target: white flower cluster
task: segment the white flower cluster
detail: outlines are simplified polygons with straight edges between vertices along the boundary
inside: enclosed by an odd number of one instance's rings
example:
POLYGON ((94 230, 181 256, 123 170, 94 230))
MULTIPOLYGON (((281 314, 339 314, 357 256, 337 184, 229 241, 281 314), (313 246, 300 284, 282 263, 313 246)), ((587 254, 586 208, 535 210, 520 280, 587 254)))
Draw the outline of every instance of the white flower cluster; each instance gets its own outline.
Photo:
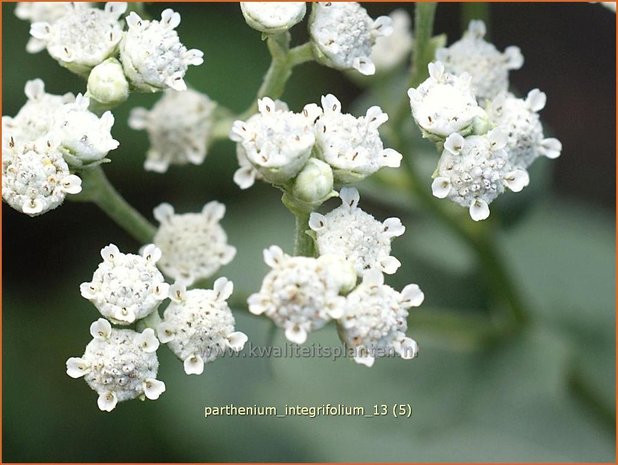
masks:
POLYGON ((141 333, 131 330, 113 329, 108 321, 101 318, 91 325, 90 330, 93 340, 88 344, 82 357, 71 357, 66 361, 67 374, 73 378, 84 377, 85 381, 99 396, 97 402, 100 410, 109 412, 115 408, 118 402, 137 398, 155 400, 166 390, 165 383, 156 379, 159 364, 156 351, 160 345, 152 329, 148 328, 141 333))
POLYGON ((257 30, 264 33, 271 34, 281 33, 286 31, 303 19, 306 13, 306 4, 303 2, 240 2, 241 11, 248 25, 257 30))
POLYGON ((245 334, 234 330, 235 320, 226 301, 231 295, 233 291, 233 283, 224 278, 220 278, 215 281, 213 290, 196 289, 187 291, 183 284, 175 284, 170 289, 170 297, 172 301, 165 311, 163 320, 157 327, 157 331, 160 341, 167 344, 172 351, 184 364, 184 369, 187 374, 203 374, 204 364, 214 360, 223 354, 225 350, 231 349, 237 352, 242 350, 248 338, 245 334))
POLYGON ((376 69, 376 73, 385 73, 395 68, 406 60, 410 55, 414 41, 411 26, 411 19, 408 13, 403 9, 396 9, 389 16, 391 20, 392 28, 392 33, 389 35, 384 35, 377 37, 371 53, 370 58, 376 69))
MULTIPOLYGON (((69 358, 66 363, 67 374, 74 378, 84 377, 87 384, 99 395, 98 406, 103 411, 112 411, 118 402, 138 398, 156 400, 165 390, 165 383, 156 379, 159 364, 156 352, 161 342, 166 344, 184 363, 186 374, 202 374, 204 364, 222 355, 226 347, 239 352, 247 340, 247 336, 234 330, 234 318, 226 302, 233 290, 233 284, 223 277, 215 281, 213 290, 198 289, 187 291, 184 285, 178 282, 170 287, 155 266, 161 258, 161 251, 153 244, 146 245, 140 255, 122 254, 115 245, 111 244, 100 250, 103 261, 94 273, 92 280, 79 286, 82 296, 92 302, 106 319, 101 318, 91 325, 90 330, 93 339, 87 346, 83 356, 69 358), (130 329, 114 329, 110 323, 127 326, 138 321, 148 327, 140 333, 130 329), (171 301, 161 320, 156 309, 168 297, 171 301), (156 327, 158 338, 152 326, 156 327)), ((211 217, 217 216, 212 210, 211 217)))
POLYGON ((249 118, 246 122, 236 121, 229 137, 238 143, 239 170, 235 174, 235 182, 242 188, 249 188, 257 177, 281 186, 291 185, 295 195, 312 208, 317 206, 333 195, 333 183, 341 185, 359 181, 385 167, 399 167, 402 156, 398 152, 384 147, 377 128, 389 118, 378 106, 368 109, 366 115, 358 118, 341 112, 341 104, 335 96, 330 94, 322 97, 322 109, 314 104, 306 105, 301 113, 289 112, 285 104, 265 98, 258 101, 259 113, 249 118))
POLYGON ((376 68, 371 58, 373 48, 376 43, 377 38, 390 35, 393 31, 391 18, 387 16, 382 16, 374 20, 370 18, 365 9, 355 2, 322 2, 313 4, 313 8, 309 22, 309 29, 316 58, 321 64, 342 70, 355 69, 365 75, 375 74, 376 68))
POLYGON ((165 202, 154 209, 154 216, 160 222, 160 226, 155 235, 153 242, 162 252, 162 256, 158 263, 161 270, 168 276, 187 285, 191 285, 197 280, 209 278, 218 271, 220 267, 231 262, 235 256, 236 248, 227 244, 227 235, 219 223, 225 213, 225 206, 219 202, 213 201, 206 204, 200 213, 176 214, 172 206, 165 202))
POLYGON ((557 158, 563 148, 556 138, 545 138, 538 113, 546 104, 546 94, 534 88, 524 100, 508 93, 508 70, 520 68, 524 60, 518 47, 509 47, 502 55, 492 45, 484 41, 485 27, 481 21, 473 21, 462 39, 450 47, 436 51, 436 58, 446 60, 428 64, 429 78, 415 89, 409 89, 408 93, 413 117, 425 137, 438 143, 442 154, 435 173, 432 188, 434 196, 449 199, 469 209, 471 218, 476 221, 484 220, 490 215, 489 204, 507 189, 518 193, 530 183, 527 169, 538 157, 557 158))
POLYGON ((124 24, 119 20, 128 8, 126 2, 107 2, 102 10, 84 2, 65 3, 54 6, 28 6, 18 7, 16 15, 32 21, 30 32, 33 39, 28 45, 29 51, 37 51, 46 48, 51 56, 61 65, 80 75, 89 76, 88 88, 91 95, 103 104, 116 104, 125 101, 129 83, 134 90, 153 92, 169 88, 181 91, 186 89, 184 77, 189 65, 203 64, 203 53, 195 49, 188 50, 180 41, 175 29, 180 23, 180 15, 170 9, 163 10, 160 20, 145 20, 132 11, 126 18, 128 29, 124 31, 124 24), (111 58, 119 60, 108 67, 93 74, 91 72, 111 58), (110 84, 115 92, 110 95, 110 84))
POLYGON ((394 274, 402 264, 394 257, 390 256, 392 238, 400 236, 406 231, 399 218, 389 218, 383 222, 378 221, 371 215, 358 207, 360 197, 358 192, 355 188, 347 187, 341 189, 340 194, 342 205, 325 215, 314 212, 310 215, 309 225, 314 234, 316 245, 320 255, 340 255, 352 265, 358 276, 362 276, 365 271, 372 268, 376 268, 385 273, 394 274))
POLYGON ((80 95, 75 97, 71 94, 60 96, 46 93, 42 79, 37 79, 26 82, 25 91, 28 100, 14 117, 2 116, 3 167, 3 199, 14 208, 31 216, 42 214, 60 205, 67 194, 78 194, 81 190, 81 180, 68 169, 102 162, 109 151, 118 147, 118 142, 111 137, 111 130, 114 120, 111 112, 105 112, 100 118, 88 110, 89 99, 80 95))
POLYGON ((472 89, 479 102, 484 102, 495 97, 502 92, 507 92, 509 83, 508 76, 509 71, 519 69, 523 66, 524 59, 519 48, 515 46, 507 47, 503 53, 499 52, 493 44, 485 41, 486 27, 483 21, 474 20, 469 23, 468 29, 460 40, 454 43, 450 47, 437 49, 435 56, 437 60, 444 64, 445 70, 449 73, 459 75, 466 73, 470 75, 472 89))
POLYGON ((170 165, 183 165, 189 163, 196 165, 202 164, 206 156, 209 139, 213 123, 213 114, 216 104, 204 94, 190 89, 183 92, 167 90, 150 111, 143 108, 136 108, 131 111, 129 122, 130 127, 137 130, 145 129, 148 133, 150 144, 144 169, 161 173, 166 172, 170 165))

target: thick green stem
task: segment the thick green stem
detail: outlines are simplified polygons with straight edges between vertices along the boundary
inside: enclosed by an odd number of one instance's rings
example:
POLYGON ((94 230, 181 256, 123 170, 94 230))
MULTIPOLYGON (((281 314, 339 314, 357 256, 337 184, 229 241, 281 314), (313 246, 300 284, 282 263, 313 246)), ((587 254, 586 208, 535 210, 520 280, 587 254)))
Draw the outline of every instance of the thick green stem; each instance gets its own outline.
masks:
POLYGON ((101 167, 99 166, 94 168, 85 170, 80 173, 82 180, 82 192, 73 198, 79 201, 89 201, 94 203, 100 208, 112 219, 139 242, 143 244, 151 242, 157 229, 151 224, 122 197, 114 188, 105 175, 101 167))
POLYGON ((301 256, 314 257, 314 246, 313 239, 306 233, 309 229, 308 223, 310 214, 310 212, 294 212, 296 221, 296 226, 294 250, 294 256, 301 256))

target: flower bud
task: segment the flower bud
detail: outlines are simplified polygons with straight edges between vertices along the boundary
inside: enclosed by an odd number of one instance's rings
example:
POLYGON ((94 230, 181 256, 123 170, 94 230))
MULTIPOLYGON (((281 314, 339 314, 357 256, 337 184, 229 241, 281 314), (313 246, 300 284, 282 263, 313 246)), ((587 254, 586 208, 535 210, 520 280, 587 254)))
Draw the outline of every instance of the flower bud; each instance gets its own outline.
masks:
POLYGON ((301 21, 304 17, 306 13, 306 4, 303 2, 240 2, 242 13, 248 25, 253 28, 261 32, 272 34, 284 32, 301 21))
POLYGON ((104 105, 109 107, 118 105, 127 100, 129 93, 129 85, 123 71, 121 64, 115 58, 111 58, 93 68, 89 76, 87 87, 89 97, 104 105))
POLYGON ((337 195, 333 188, 334 179, 331 167, 326 163, 315 158, 311 158, 295 179, 292 190, 292 193, 295 199, 304 203, 312 209, 319 207, 323 202, 332 197, 337 195))

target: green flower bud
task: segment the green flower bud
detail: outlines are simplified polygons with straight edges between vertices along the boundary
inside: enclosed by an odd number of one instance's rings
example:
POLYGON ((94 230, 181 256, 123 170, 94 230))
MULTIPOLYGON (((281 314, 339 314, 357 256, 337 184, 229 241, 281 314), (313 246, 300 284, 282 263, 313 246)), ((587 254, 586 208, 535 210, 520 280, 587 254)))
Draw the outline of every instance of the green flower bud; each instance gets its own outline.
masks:
POLYGON ((88 79, 87 88, 89 97, 106 106, 115 106, 122 103, 127 100, 129 93, 129 85, 120 62, 114 58, 109 58, 92 69, 88 79))

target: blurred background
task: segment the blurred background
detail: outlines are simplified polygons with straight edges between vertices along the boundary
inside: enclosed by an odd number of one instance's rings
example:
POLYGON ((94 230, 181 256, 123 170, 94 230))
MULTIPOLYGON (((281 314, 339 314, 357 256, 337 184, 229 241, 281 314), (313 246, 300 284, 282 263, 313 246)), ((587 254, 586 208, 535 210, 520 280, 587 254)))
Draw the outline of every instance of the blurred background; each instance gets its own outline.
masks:
MULTIPOLYGON (((512 85, 522 96, 536 86, 548 94, 548 104, 541 114, 546 130, 563 142, 562 156, 554 162, 537 161, 531 170, 533 184, 519 195, 507 193, 491 208, 500 225, 495 241, 532 320, 522 333, 486 345, 477 342, 490 316, 490 299, 471 249, 411 197, 367 188, 361 204, 378 218, 399 215, 408 231, 394 243, 394 253, 404 265, 388 282, 398 289, 410 282, 419 283, 427 298, 418 313, 411 315, 408 334, 419 342, 421 353, 417 360, 383 359, 369 370, 348 360, 239 358, 220 360, 207 366, 203 376, 185 376, 180 362, 165 348, 159 349, 160 375, 168 390, 157 402, 125 402, 110 414, 98 411, 95 392, 65 374, 65 359, 81 355, 90 338, 88 325, 100 315, 79 293, 79 284, 89 279, 100 260, 99 250, 112 241, 127 253, 141 246, 93 205, 67 201, 63 206, 34 220, 3 205, 3 461, 36 461, 528 461, 615 461, 615 14, 596 4, 503 3, 490 5, 490 38, 501 51, 508 45, 519 45, 526 59, 523 69, 511 73, 512 85), (239 417, 203 418, 204 407, 231 404, 249 406, 343 404, 371 409, 374 404, 411 403, 412 419, 340 417, 305 418, 239 417), (461 325, 456 315, 466 315, 469 325, 461 325)), ((261 250, 274 243, 291 252, 294 220, 280 203, 278 191, 262 184, 242 192, 231 182, 236 165, 234 146, 229 140, 216 143, 202 166, 173 167, 164 175, 146 172, 142 168, 148 144, 146 133, 127 129, 127 114, 133 106, 151 107, 160 95, 136 95, 115 111, 114 135, 121 143, 104 171, 123 196, 152 221, 152 209, 163 201, 172 203, 178 212, 196 211, 215 198, 228 206, 223 223, 238 257, 219 272, 234 281, 238 297, 256 291, 266 270, 261 250)), ((190 68, 186 79, 196 89, 238 112, 251 102, 270 61, 258 33, 245 25, 238 4, 176 4, 172 6, 183 15, 179 33, 185 45, 205 51, 205 65, 190 68)), ((42 77, 50 93, 81 92, 86 84, 56 64, 46 53, 27 55, 28 24, 14 17, 14 4, 3 3, 3 115, 15 115, 25 100, 22 89, 27 80, 42 77)), ((296 69, 283 97, 294 111, 328 93, 338 95, 345 110, 360 114, 376 102, 363 95, 363 84, 311 62, 296 69)), ((434 32, 447 34, 449 44, 459 39, 462 28, 460 4, 439 4, 434 32)), ((235 307, 237 329, 247 333, 254 345, 267 344, 270 324, 235 307)), ((417 158, 429 176, 438 156, 430 145, 403 155, 417 158)), ((337 345, 336 330, 331 326, 311 335, 309 343, 337 345)), ((365 4, 373 18, 401 7, 413 13, 413 4, 365 4)), ((306 40, 306 20, 292 32, 296 44, 306 40)), ((147 4, 147 11, 155 17, 169 4, 147 4)), ((285 339, 279 331, 273 343, 281 346, 285 339)), ((411 134, 416 133, 411 116, 407 124, 411 134)))

